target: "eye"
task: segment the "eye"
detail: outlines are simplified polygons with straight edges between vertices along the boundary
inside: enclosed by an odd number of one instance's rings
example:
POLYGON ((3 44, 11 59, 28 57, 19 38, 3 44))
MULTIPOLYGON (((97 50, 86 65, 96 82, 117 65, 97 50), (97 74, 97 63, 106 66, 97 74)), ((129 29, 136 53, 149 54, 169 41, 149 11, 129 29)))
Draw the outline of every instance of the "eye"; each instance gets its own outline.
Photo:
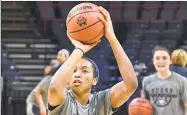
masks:
POLYGON ((74 74, 77 70, 76 68, 74 71, 74 74))
POLYGON ((164 56, 163 59, 164 60, 166 60, 168 58, 164 56))
POLYGON ((88 71, 87 70, 83 70, 83 73, 88 73, 88 71))
POLYGON ((159 57, 156 57, 156 60, 159 60, 159 57))

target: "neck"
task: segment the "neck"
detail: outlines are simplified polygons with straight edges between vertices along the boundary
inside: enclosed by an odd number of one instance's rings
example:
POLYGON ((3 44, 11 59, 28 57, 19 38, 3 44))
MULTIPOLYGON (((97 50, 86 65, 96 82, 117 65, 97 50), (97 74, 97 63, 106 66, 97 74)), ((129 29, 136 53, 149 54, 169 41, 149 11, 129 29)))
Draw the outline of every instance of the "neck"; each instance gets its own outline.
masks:
POLYGON ((92 94, 89 92, 80 94, 76 94, 74 91, 73 93, 77 101, 82 105, 87 105, 89 101, 89 96, 92 94))
POLYGON ((162 79, 166 79, 170 77, 171 75, 171 71, 169 69, 168 71, 162 72, 157 72, 157 74, 158 78, 162 79))

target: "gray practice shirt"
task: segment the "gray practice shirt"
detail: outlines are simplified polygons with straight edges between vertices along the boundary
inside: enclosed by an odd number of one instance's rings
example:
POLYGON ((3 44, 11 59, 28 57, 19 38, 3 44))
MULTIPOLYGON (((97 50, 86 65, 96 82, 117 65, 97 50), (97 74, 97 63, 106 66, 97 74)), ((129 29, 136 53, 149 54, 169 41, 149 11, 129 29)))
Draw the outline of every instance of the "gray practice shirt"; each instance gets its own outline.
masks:
POLYGON ((75 98, 73 95, 71 90, 67 90, 66 95, 66 99, 64 103, 58 106, 54 109, 51 111, 49 111, 49 115, 111 115, 113 113, 111 104, 110 99, 110 93, 109 95, 110 90, 108 88, 107 90, 101 91, 95 94, 92 94, 89 99, 89 104, 85 105, 87 106, 82 106, 75 98))
POLYGON ((158 78, 156 74, 153 74, 145 78, 143 82, 143 96, 148 99, 149 99, 153 106, 153 115, 185 115, 185 108, 184 103, 186 103, 187 101, 187 79, 184 77, 174 72, 172 72, 172 74, 168 79, 164 80, 158 79, 158 78))
MULTIPOLYGON (((38 88, 42 88, 43 89, 42 96, 43 101, 46 107, 47 107, 48 101, 47 102, 48 96, 47 98, 48 92, 47 94, 49 86, 52 78, 52 76, 47 76, 43 78, 36 87, 38 88)), ((36 97, 34 91, 34 89, 28 96, 26 102, 29 103, 33 104, 34 105, 38 106, 37 102, 36 101, 36 97)))

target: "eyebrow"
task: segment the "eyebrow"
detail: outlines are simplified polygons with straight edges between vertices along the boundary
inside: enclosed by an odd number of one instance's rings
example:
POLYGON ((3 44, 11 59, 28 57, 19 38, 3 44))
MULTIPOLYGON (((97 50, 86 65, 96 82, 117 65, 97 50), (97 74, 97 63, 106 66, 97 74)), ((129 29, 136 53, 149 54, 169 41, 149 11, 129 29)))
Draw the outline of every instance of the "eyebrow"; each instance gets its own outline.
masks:
POLYGON ((90 68, 87 66, 83 66, 80 68, 84 69, 85 68, 90 68))
POLYGON ((163 57, 167 55, 162 55, 164 56, 154 56, 157 57, 163 57))
MULTIPOLYGON (((81 69, 88 69, 90 67, 86 66, 80 66, 81 69)), ((77 68, 77 67, 76 66, 76 68, 77 68)))

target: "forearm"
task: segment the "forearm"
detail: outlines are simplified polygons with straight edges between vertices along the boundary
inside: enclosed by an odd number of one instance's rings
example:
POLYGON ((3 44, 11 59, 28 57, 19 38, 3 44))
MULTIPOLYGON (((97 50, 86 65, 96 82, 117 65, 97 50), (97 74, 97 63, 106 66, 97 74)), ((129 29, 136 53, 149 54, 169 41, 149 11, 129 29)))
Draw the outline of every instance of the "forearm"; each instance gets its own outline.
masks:
POLYGON ((36 96, 36 100, 40 108, 41 110, 41 108, 45 108, 45 106, 43 101, 42 96, 40 92, 36 92, 35 95, 36 96))
POLYGON ((127 87, 130 88, 136 89, 138 84, 138 80, 137 79, 136 74, 131 63, 131 62, 126 54, 123 49, 121 45, 115 36, 116 35, 112 36, 113 38, 114 39, 109 39, 109 44, 110 42, 115 58, 116 58, 119 69, 120 72, 124 82, 127 87))
POLYGON ((57 71, 52 78, 52 80, 50 86, 51 87, 55 88, 55 87, 59 89, 59 90, 63 90, 62 89, 67 87, 68 80, 69 82, 71 78, 71 77, 76 66, 80 59, 82 58, 83 54, 81 51, 82 50, 76 49, 72 52, 72 53, 70 57, 66 61, 57 71))

